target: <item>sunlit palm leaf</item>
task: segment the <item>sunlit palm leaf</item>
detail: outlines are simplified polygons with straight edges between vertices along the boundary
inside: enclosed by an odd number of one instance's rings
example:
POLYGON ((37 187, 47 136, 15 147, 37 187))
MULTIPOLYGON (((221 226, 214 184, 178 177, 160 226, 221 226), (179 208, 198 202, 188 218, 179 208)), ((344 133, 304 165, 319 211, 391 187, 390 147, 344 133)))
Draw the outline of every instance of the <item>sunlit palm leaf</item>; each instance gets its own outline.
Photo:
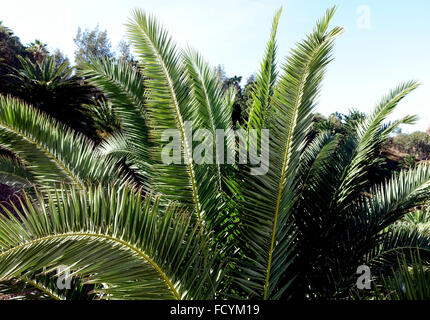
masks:
POLYGON ((214 252, 209 253, 206 248, 207 242, 199 236, 198 227, 190 228, 190 219, 170 206, 162 215, 159 211, 157 199, 153 205, 150 198, 143 199, 140 194, 127 188, 111 189, 95 188, 80 193, 74 189, 64 193, 50 193, 46 196, 38 197, 38 204, 34 204, 28 200, 21 213, 22 223, 11 215, 7 218, 0 218, 0 280, 5 280, 19 276, 29 271, 42 269, 55 270, 62 265, 70 267, 72 275, 84 276, 86 283, 104 284, 102 288, 95 289, 100 298, 109 299, 206 299, 214 296, 216 289, 215 285, 219 272, 212 264, 214 252))
POLYGON ((330 60, 330 56, 335 38, 341 33, 343 29, 337 27, 327 32, 329 23, 336 9, 330 9, 318 23, 313 33, 307 37, 306 41, 299 44, 285 64, 280 81, 275 91, 269 117, 270 141, 270 167, 267 175, 248 178, 246 189, 244 193, 246 201, 244 205, 245 210, 242 216, 243 222, 248 229, 245 239, 250 247, 250 254, 253 261, 251 269, 246 269, 248 277, 252 274, 251 286, 244 290, 249 290, 251 294, 264 299, 280 297, 290 282, 286 281, 287 285, 280 286, 288 266, 292 259, 291 246, 293 239, 293 225, 288 221, 292 207, 297 196, 298 171, 299 163, 304 149, 312 118, 312 112, 326 65, 330 60))
MULTIPOLYGON (((368 171, 374 163, 375 153, 387 137, 387 135, 396 127, 392 125, 381 132, 381 128, 386 117, 391 114, 399 102, 409 93, 420 85, 416 82, 412 81, 400 85, 385 97, 384 97, 371 116, 365 119, 357 128, 357 146, 353 158, 350 163, 346 168, 341 179, 341 183, 336 195, 335 203, 337 210, 342 210, 342 207, 350 205, 351 201, 362 189, 368 181, 368 171)), ((413 120, 413 117, 407 117, 396 124, 413 120)))
MULTIPOLYGON (((140 71, 125 61, 121 61, 98 59, 95 58, 81 66, 80 73, 86 77, 87 81, 99 89, 106 95, 120 119, 122 130, 122 136, 125 140, 128 146, 128 155, 136 167, 137 173, 143 177, 142 181, 146 184, 146 189, 150 188, 147 184, 150 176, 151 166, 149 132, 145 109, 146 97, 144 78, 140 71)), ((109 142, 104 142, 104 148, 110 149, 110 155, 122 153, 115 152, 114 147, 119 147, 115 143, 108 146, 109 142)), ((114 138, 117 143, 119 138, 114 138)))
POLYGON ((116 178, 113 165, 106 161, 90 140, 58 123, 57 121, 16 99, 0 97, 0 146, 11 151, 21 159, 36 181, 41 186, 48 187, 55 183, 69 183, 77 185, 82 189, 84 184, 89 182, 96 183, 116 178))
POLYGON ((265 55, 261 65, 261 69, 258 75, 257 74, 256 84, 252 93, 253 101, 249 115, 248 125, 250 129, 254 129, 258 130, 265 129, 267 124, 267 118, 274 92, 277 75, 276 54, 277 47, 276 44, 276 35, 279 21, 282 11, 282 7, 276 14, 274 20, 269 42, 267 43, 265 55))
POLYGON ((154 145, 151 151, 151 158, 154 162, 151 184, 156 191, 165 195, 166 199, 192 205, 193 209, 197 216, 198 222, 201 223, 204 217, 213 213, 213 192, 206 181, 211 181, 215 179, 204 165, 198 166, 193 163, 192 137, 188 130, 196 127, 197 123, 193 123, 196 105, 191 103, 188 85, 182 56, 167 33, 157 22, 154 18, 140 11, 135 11, 133 19, 127 25, 129 35, 138 55, 140 66, 144 75, 148 78, 146 84, 148 88, 148 102, 146 107, 148 111, 148 120, 151 129, 150 138, 154 145), (163 132, 168 129, 177 130, 180 140, 184 164, 176 164, 166 165, 162 160, 162 151, 169 141, 162 141, 163 132))

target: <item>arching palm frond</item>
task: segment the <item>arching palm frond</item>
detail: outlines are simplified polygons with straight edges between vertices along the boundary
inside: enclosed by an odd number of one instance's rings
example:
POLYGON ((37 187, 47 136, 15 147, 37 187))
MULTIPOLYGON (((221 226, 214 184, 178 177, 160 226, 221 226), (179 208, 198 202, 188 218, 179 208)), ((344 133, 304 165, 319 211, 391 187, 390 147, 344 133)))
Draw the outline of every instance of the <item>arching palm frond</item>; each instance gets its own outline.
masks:
MULTIPOLYGON (((270 167, 266 175, 249 177, 246 182, 246 189, 243 193, 245 198, 244 209, 241 219, 247 230, 244 239, 249 247, 249 256, 253 260, 251 268, 247 268, 243 274, 248 278, 253 275, 249 285, 242 285, 243 289, 249 291, 250 295, 265 299, 280 298, 288 286, 290 281, 281 284, 286 274, 286 270, 293 257, 292 249, 293 237, 293 225, 289 220, 291 209, 297 197, 298 167, 304 149, 312 118, 312 112, 326 65, 330 60, 330 56, 335 38, 342 33, 342 29, 337 27, 328 32, 328 25, 334 13, 334 7, 319 21, 313 33, 308 36, 306 40, 298 45, 284 66, 280 81, 275 91, 269 117, 270 141, 270 167)), ((294 274, 287 276, 293 278, 294 274)))
MULTIPOLYGON (((150 155, 151 144, 149 140, 149 133, 148 122, 145 109, 146 97, 145 81, 143 76, 139 70, 125 61, 98 59, 95 58, 80 67, 80 72, 87 80, 91 84, 102 91, 106 95, 119 118, 122 129, 121 135, 128 146, 128 160, 133 163, 137 172, 141 176, 146 189, 150 189, 148 182, 150 175, 152 161, 150 155)), ((119 145, 115 144, 108 146, 109 142, 104 141, 104 148, 108 148, 111 155, 116 154, 120 156, 121 152, 116 152, 113 148, 119 145)), ((118 141, 118 136, 112 139, 118 141)), ((113 141, 109 137, 107 141, 113 141)))
POLYGON ((212 262, 217 253, 208 251, 208 241, 201 237, 197 227, 191 227, 189 217, 170 206, 163 213, 159 212, 158 199, 153 204, 149 196, 146 200, 138 193, 126 187, 121 189, 111 188, 106 189, 99 187, 80 192, 74 188, 66 192, 57 193, 51 192, 46 195, 39 195, 37 203, 27 200, 20 213, 21 222, 11 214, 7 217, 0 217, 0 281, 19 277, 30 271, 46 268, 48 272, 62 266, 70 267, 72 277, 79 277, 89 284, 104 284, 94 289, 100 299, 207 299, 215 295, 219 272, 212 262))
POLYGON ((117 176, 111 163, 107 162, 95 147, 94 143, 80 134, 72 131, 41 112, 16 99, 8 97, 0 97, 0 146, 11 151, 23 161, 27 170, 31 173, 38 184, 43 187, 50 187, 54 184, 65 183, 75 184, 81 188, 88 182, 97 183, 101 181, 113 181, 117 176))
POLYGON ((261 69, 258 75, 257 74, 256 84, 253 88, 252 94, 253 102, 249 113, 248 126, 251 129, 259 130, 267 128, 267 118, 270 110, 271 102, 275 89, 275 85, 277 77, 276 53, 277 49, 276 40, 276 35, 280 17, 282 12, 282 7, 276 14, 273 23, 269 42, 267 43, 265 55, 261 64, 261 69))
POLYGON ((0 183, 11 186, 15 186, 15 189, 19 189, 27 187, 30 187, 34 179, 32 175, 24 166, 24 165, 17 160, 0 154, 0 183))
POLYGON ((162 193, 169 200, 191 205, 196 214, 199 225, 207 217, 213 215, 214 202, 215 198, 209 183, 216 179, 205 164, 195 165, 193 158, 192 138, 191 130, 196 127, 198 120, 194 119, 196 104, 192 104, 183 58, 166 31, 160 26, 154 18, 141 11, 135 11, 133 20, 128 23, 128 33, 139 57, 139 63, 143 73, 148 79, 146 83, 148 90, 148 101, 146 108, 151 130, 150 138, 154 145, 151 151, 151 158, 154 162, 151 184, 155 191, 162 193), (175 164, 166 165, 162 160, 162 153, 169 141, 163 140, 163 133, 169 129, 175 130, 178 134, 181 146, 183 164, 175 164))
MULTIPOLYGON (((375 152, 377 152, 390 133, 395 127, 392 125, 387 128, 382 129, 384 120, 390 115, 401 100, 409 93, 420 85, 416 82, 412 81, 400 85, 387 95, 374 110, 373 114, 364 120, 357 128, 357 146, 354 153, 354 157, 346 168, 341 179, 341 183, 338 189, 335 202, 338 210, 342 210, 342 206, 348 206, 351 202, 369 181, 367 173, 374 163, 375 157, 375 152)), ((403 120, 395 123, 399 124, 403 122, 412 120, 412 118, 408 117, 403 120)))
POLYGON ((94 289, 94 285, 84 285, 81 279, 75 277, 71 279, 69 284, 60 272, 55 272, 47 273, 42 271, 38 273, 28 273, 7 281, 0 282, 0 294, 9 296, 9 300, 91 300, 95 298, 95 295, 90 292, 94 289), (57 286, 59 282, 61 286, 57 286))

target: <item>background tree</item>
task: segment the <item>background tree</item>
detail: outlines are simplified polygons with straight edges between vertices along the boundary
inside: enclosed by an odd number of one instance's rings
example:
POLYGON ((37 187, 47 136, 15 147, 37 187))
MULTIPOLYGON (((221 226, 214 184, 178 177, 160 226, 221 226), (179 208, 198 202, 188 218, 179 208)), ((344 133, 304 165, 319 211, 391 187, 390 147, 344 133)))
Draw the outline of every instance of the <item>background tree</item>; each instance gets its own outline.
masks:
POLYGON ((424 132, 414 132, 410 134, 400 134, 392 138, 391 146, 397 150, 404 153, 414 156, 419 160, 426 160, 430 159, 430 135, 424 132))
POLYGON ((32 58, 30 53, 26 51, 26 47, 22 44, 17 36, 8 28, 0 21, 0 93, 6 94, 11 91, 11 84, 5 76, 10 73, 11 67, 16 68, 20 68, 20 63, 17 56, 30 57, 32 58))
POLYGON ((47 44, 44 43, 37 39, 34 41, 27 45, 27 51, 28 51, 32 54, 35 61, 39 63, 41 63, 43 59, 49 56, 50 54, 47 48, 47 44))
POLYGON ((70 62, 68 58, 61 50, 57 48, 54 52, 53 55, 54 58, 57 65, 61 65, 62 63, 67 62, 69 65, 70 63, 70 62))
POLYGON ((130 44, 124 39, 120 41, 117 46, 118 50, 117 53, 117 58, 121 60, 123 60, 127 62, 134 63, 134 58, 130 50, 130 44))
POLYGON ((103 58, 113 58, 114 54, 112 51, 112 45, 108 37, 107 30, 100 31, 98 25, 94 30, 90 30, 86 29, 83 33, 81 29, 82 28, 78 28, 77 34, 74 39, 77 49, 75 52, 75 61, 78 66, 85 62, 90 61, 92 57, 103 58))
POLYGON ((91 88, 83 83, 80 79, 73 75, 74 68, 71 68, 67 60, 58 65, 54 56, 45 58, 40 62, 33 62, 28 58, 17 57, 21 64, 20 68, 14 69, 9 76, 14 85, 14 89, 13 94, 57 119, 61 122, 91 137, 94 137, 91 121, 85 114, 83 104, 87 103, 91 103, 91 88))

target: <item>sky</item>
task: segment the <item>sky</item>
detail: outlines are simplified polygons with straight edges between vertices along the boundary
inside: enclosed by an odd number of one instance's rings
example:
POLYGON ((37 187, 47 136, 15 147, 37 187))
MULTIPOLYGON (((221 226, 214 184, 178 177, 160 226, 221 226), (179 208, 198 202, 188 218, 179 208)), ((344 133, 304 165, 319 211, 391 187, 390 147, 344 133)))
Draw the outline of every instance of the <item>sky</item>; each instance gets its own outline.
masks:
POLYGON ((294 45, 313 29, 316 21, 331 6, 338 5, 338 10, 331 24, 345 27, 346 31, 338 40, 333 55, 334 60, 328 67, 317 108, 318 112, 327 115, 336 111, 346 113, 353 108, 369 113, 380 99, 399 83, 410 80, 419 80, 423 85, 401 102, 391 120, 409 114, 417 114, 420 118, 416 125, 403 127, 403 132, 425 131, 430 125, 430 0, 396 0, 231 0, 114 0, 38 0, 2 1, 0 8, 0 21, 15 32, 25 45, 37 38, 47 44, 50 50, 61 49, 73 61, 75 47, 74 40, 78 27, 92 29, 99 25, 100 30, 107 30, 114 49, 119 41, 125 38, 125 24, 131 15, 133 9, 139 8, 156 15, 181 47, 188 45, 198 50, 213 66, 222 65, 228 76, 244 76, 243 85, 248 77, 258 71, 275 12, 282 5, 283 11, 278 31, 278 64, 282 65, 294 45))

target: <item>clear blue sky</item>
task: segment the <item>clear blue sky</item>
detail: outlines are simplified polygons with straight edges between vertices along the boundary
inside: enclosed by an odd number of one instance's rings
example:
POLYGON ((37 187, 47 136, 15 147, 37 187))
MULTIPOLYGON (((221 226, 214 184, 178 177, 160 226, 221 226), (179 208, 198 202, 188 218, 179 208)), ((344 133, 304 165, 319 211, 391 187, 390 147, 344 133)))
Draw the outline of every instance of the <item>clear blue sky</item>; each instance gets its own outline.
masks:
POLYGON ((430 124, 430 0, 395 1, 391 0, 305 0, 218 0, 214 1, 194 0, 85 0, 64 1, 42 0, 3 1, 0 8, 0 19, 18 35, 25 44, 37 38, 48 44, 51 50, 59 48, 73 59, 74 46, 73 39, 79 26, 92 29, 98 24, 102 30, 107 29, 114 46, 125 36, 125 24, 133 8, 141 8, 157 15, 180 45, 188 44, 196 48, 214 65, 222 64, 228 76, 240 75, 246 78, 257 71, 269 33, 273 15, 282 4, 284 10, 279 27, 278 42, 279 61, 283 62, 291 47, 313 28, 315 22, 323 13, 325 9, 335 4, 340 5, 332 25, 343 25, 347 31, 338 41, 334 54, 335 59, 329 67, 317 110, 326 115, 336 111, 345 112, 354 107, 366 112, 371 110, 381 96, 400 82, 412 79, 420 80, 423 85, 402 103, 395 117, 407 114, 419 114, 420 120, 416 127, 404 127, 404 131, 425 130, 430 124), (358 9, 364 5, 364 12, 358 9))

